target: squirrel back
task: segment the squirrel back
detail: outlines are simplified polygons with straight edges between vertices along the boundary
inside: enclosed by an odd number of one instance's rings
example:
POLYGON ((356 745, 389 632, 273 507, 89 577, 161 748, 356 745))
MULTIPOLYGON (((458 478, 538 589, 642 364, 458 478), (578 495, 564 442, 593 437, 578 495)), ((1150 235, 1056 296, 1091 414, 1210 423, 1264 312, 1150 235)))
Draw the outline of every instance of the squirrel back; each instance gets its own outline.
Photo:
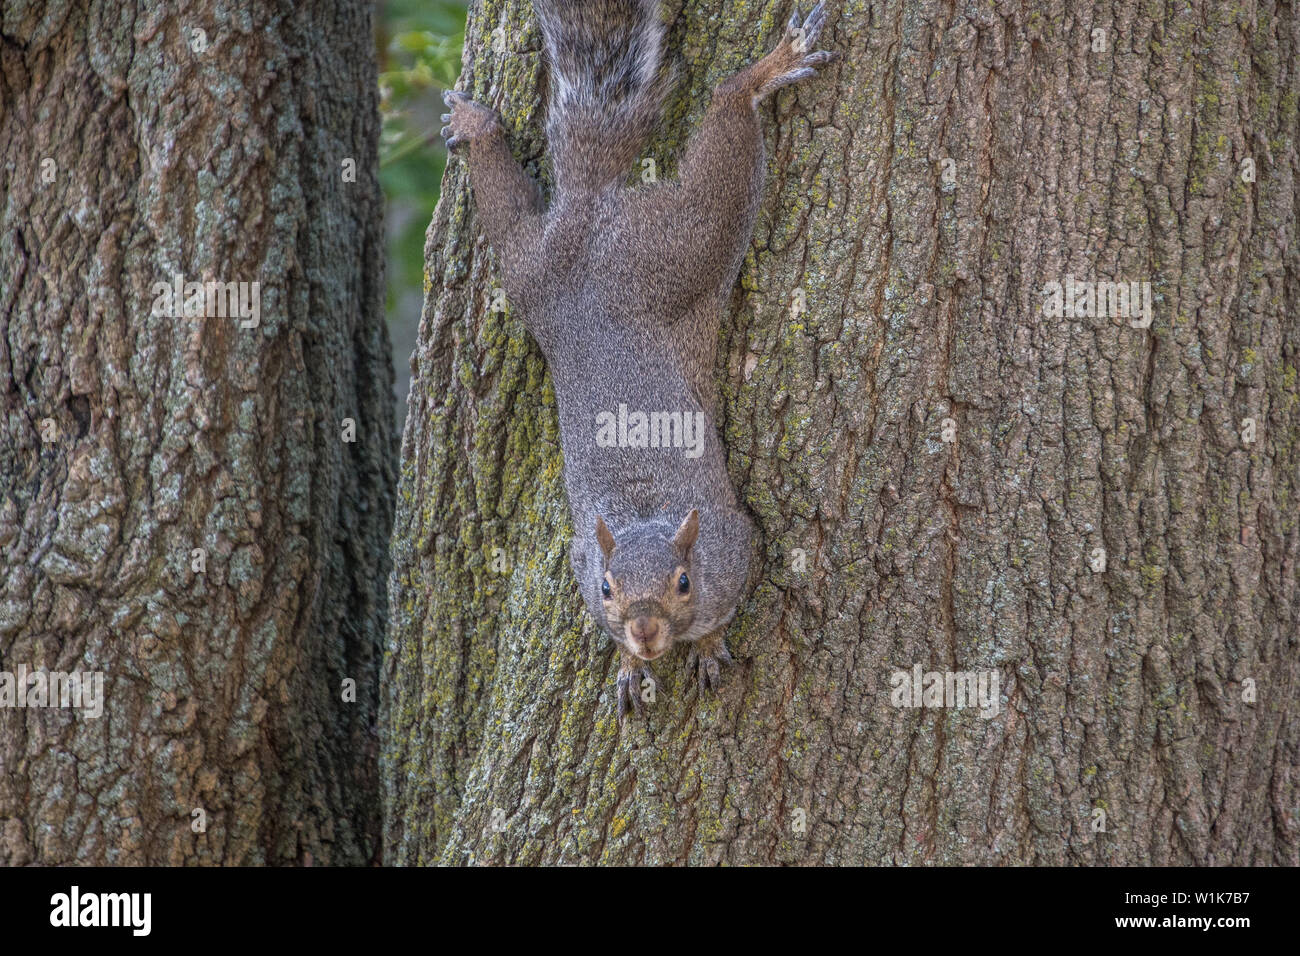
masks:
POLYGON ((662 65, 663 24, 658 15, 659 0, 535 0, 534 6, 540 22, 550 69, 550 100, 546 134, 553 157, 557 193, 568 196, 597 192, 623 179, 658 122, 670 80, 662 65))

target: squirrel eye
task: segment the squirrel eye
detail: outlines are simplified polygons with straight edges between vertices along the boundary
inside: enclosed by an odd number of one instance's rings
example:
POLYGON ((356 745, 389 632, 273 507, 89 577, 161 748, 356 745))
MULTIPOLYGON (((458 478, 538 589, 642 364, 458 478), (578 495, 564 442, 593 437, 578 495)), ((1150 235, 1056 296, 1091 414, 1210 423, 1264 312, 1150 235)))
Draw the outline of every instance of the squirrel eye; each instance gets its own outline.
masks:
POLYGON ((688 593, 690 588, 690 581, 686 573, 682 573, 678 580, 678 592, 682 594, 688 593))
POLYGON ((601 581, 601 590, 602 594, 605 598, 609 598, 611 594, 610 582, 606 579, 601 581))

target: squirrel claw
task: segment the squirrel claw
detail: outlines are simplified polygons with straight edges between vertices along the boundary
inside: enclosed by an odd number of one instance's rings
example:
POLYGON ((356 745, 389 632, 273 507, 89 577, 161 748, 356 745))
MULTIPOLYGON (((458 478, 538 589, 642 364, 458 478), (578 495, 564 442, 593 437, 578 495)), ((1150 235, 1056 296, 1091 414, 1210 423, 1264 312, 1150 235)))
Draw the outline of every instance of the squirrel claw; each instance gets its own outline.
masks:
POLYGON ((789 32, 797 34, 793 42, 796 52, 804 53, 816 43, 825 21, 826 10, 824 2, 819 2, 800 26, 797 8, 791 18, 789 32))
POLYGON ((692 647, 688 657, 688 668, 696 671, 700 695, 704 696, 706 692, 718 690, 721 684, 721 664, 731 664, 732 658, 723 641, 719 639, 712 645, 699 648, 692 647))
POLYGON ((813 77, 816 71, 837 58, 833 52, 814 50, 826 21, 826 9, 824 3, 818 3, 806 18, 801 18, 797 8, 792 13, 781 41, 759 65, 759 85, 754 99, 755 103, 780 88, 813 77))
POLYGON ((446 90, 443 94, 443 101, 451 109, 450 113, 441 115, 441 121, 445 124, 440 131, 446 142, 447 149, 451 150, 463 143, 489 134, 499 127, 497 115, 494 111, 475 102, 462 92, 454 90, 446 90))
POLYGON ((617 712, 620 726, 623 722, 630 706, 638 718, 643 717, 645 710, 645 702, 642 697, 644 681, 650 681, 650 700, 653 701, 656 684, 654 676, 649 667, 634 662, 638 660, 625 655, 617 681, 617 712))

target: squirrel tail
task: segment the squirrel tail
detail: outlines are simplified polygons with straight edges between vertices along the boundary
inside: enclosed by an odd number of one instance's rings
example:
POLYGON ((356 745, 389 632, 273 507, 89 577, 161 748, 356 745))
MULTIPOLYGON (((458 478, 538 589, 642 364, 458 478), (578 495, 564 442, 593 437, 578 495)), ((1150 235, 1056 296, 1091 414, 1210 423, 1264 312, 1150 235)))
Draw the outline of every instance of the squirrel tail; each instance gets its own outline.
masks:
POLYGON ((558 194, 571 196, 596 192, 624 178, 659 119, 670 81, 662 67, 662 44, 665 28, 659 17, 659 0, 534 0, 550 66, 550 101, 547 129, 558 194))

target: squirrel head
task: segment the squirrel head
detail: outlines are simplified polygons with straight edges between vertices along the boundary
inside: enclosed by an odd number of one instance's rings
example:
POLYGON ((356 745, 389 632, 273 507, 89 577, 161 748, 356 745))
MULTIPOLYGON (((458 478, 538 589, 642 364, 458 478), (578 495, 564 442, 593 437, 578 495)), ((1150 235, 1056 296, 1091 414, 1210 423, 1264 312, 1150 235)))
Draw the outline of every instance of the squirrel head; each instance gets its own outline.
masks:
POLYGON ((633 526, 621 530, 617 541, 601 517, 596 517, 596 536, 603 555, 598 588, 602 603, 606 628, 627 651, 647 661, 655 659, 670 649, 676 639, 689 629, 696 616, 697 590, 691 574, 691 550, 699 531, 699 512, 692 509, 673 535, 667 535, 665 526, 653 523, 633 526))

